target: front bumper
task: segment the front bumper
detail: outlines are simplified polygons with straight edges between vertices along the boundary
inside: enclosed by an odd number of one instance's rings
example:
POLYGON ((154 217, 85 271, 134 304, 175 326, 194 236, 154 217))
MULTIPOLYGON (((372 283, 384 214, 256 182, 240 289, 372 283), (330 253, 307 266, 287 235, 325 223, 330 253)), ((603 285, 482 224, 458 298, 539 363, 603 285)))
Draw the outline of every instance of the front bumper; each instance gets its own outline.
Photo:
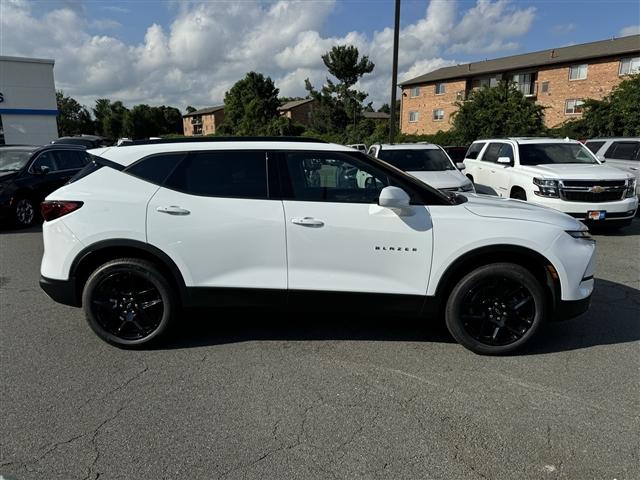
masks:
POLYGON ((565 300, 561 300, 557 303, 553 319, 555 321, 567 320, 578 316, 585 312, 589 309, 591 299, 591 295, 583 299, 569 301, 565 300))
POLYGON ((633 218, 638 207, 638 197, 626 198, 618 201, 593 203, 589 202, 575 202, 567 201, 557 198, 550 198, 534 196, 528 200, 534 203, 561 211, 571 216, 580 220, 587 220, 587 213, 590 211, 605 211, 606 213, 604 222, 616 220, 624 220, 633 218))
POLYGON ((77 290, 76 292, 74 277, 67 280, 62 280, 52 279, 42 276, 41 275, 39 283, 41 287, 50 298, 59 303, 66 305, 77 307, 81 307, 81 303, 77 290))

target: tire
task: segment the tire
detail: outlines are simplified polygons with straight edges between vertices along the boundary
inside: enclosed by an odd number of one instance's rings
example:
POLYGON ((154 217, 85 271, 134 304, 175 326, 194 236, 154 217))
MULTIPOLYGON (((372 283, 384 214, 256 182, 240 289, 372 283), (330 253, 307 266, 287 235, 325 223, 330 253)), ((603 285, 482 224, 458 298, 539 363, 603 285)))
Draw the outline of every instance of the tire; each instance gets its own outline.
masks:
POLYGON ((461 345, 475 353, 486 355, 497 355, 509 353, 521 348, 533 338, 541 325, 547 320, 550 310, 547 296, 543 287, 529 271, 520 265, 508 263, 496 263, 477 268, 462 278, 453 289, 447 301, 445 312, 446 324, 450 333, 461 345))
POLYGON ((527 196, 525 191, 520 189, 515 189, 517 190, 512 191, 510 198, 515 199, 526 201, 527 201, 527 196))
POLYGON ((89 277, 83 289, 82 302, 88 324, 101 339, 118 347, 129 348, 147 345, 154 342, 166 332, 175 316, 178 308, 177 298, 169 282, 153 263, 145 260, 130 258, 123 258, 110 261, 97 268, 89 277))
POLYGON ((13 208, 13 223, 19 228, 28 228, 34 224, 38 216, 37 209, 32 200, 27 197, 21 196, 15 200, 13 208))

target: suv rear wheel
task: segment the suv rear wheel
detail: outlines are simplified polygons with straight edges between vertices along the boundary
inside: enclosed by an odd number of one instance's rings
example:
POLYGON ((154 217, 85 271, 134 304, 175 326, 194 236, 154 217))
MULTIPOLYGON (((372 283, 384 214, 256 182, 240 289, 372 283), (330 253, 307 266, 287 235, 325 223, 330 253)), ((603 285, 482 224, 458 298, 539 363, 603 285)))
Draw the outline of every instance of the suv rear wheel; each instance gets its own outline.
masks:
POLYGON ((131 347, 147 344, 156 339, 166 331, 177 308, 177 301, 170 284, 153 263, 142 259, 125 258, 110 261, 102 265, 92 273, 85 284, 82 300, 88 323, 98 336, 108 342, 121 347, 131 347))
POLYGON ((446 306, 446 324, 451 334, 459 343, 475 353, 493 355, 508 353, 521 347, 531 339, 548 315, 547 297, 538 280, 526 269, 520 265, 507 263, 497 263, 477 268, 462 278, 452 291, 446 306))
POLYGON ((33 201, 26 197, 19 197, 15 200, 14 209, 14 221, 17 227, 25 228, 33 225, 37 217, 36 207, 33 201))

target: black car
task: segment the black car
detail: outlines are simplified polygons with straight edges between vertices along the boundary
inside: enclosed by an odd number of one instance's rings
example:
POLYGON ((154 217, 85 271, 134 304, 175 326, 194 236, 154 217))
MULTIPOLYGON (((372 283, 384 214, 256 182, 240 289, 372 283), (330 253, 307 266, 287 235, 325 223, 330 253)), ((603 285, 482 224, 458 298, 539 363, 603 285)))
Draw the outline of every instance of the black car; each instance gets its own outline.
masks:
POLYGON ((454 163, 461 163, 464 161, 465 157, 468 147, 466 146, 444 146, 443 148, 447 153, 454 163))
POLYGON ((110 142, 105 138, 100 136, 92 135, 81 135, 77 136, 73 136, 61 137, 52 141, 52 144, 78 145, 84 147, 88 149, 101 147, 110 145, 110 142))
POLYGON ((11 221, 15 226, 24 227, 32 225, 38 218, 39 204, 47 195, 63 185, 90 161, 90 157, 83 147, 73 145, 53 144, 42 147, 32 146, 8 146, 0 148, 0 219, 11 221))

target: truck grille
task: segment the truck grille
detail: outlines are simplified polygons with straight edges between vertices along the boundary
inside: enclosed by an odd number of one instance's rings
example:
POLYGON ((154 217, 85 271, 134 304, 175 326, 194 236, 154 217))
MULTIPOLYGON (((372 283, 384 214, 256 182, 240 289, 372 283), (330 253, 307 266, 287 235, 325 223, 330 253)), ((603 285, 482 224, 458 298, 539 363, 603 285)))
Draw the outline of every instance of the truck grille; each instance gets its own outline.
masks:
POLYGON ((560 196, 563 200, 577 202, 582 202, 597 203, 618 201, 624 199, 626 188, 626 180, 564 180, 560 182, 560 196))

